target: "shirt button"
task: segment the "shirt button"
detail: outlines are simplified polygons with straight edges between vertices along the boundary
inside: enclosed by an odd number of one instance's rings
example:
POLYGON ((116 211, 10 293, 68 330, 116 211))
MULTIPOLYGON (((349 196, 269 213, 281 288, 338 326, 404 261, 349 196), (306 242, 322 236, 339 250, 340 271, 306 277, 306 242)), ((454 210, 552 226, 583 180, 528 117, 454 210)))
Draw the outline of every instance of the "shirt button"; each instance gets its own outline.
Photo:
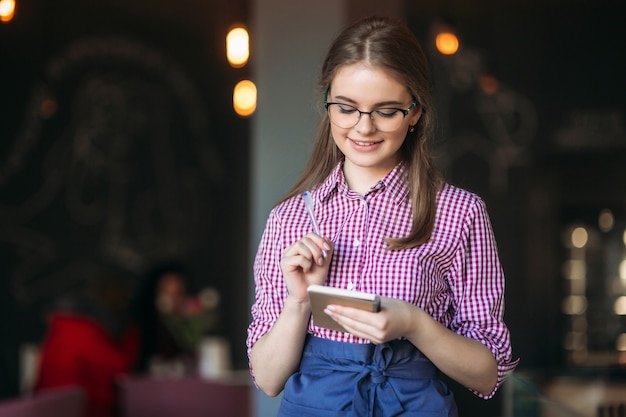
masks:
POLYGON ((359 246, 361 242, 360 241, 359 239, 354 239, 353 244, 354 248, 355 247, 359 246))
POLYGON ((354 284, 352 283, 348 283, 347 288, 349 290, 353 290, 354 288, 354 284))

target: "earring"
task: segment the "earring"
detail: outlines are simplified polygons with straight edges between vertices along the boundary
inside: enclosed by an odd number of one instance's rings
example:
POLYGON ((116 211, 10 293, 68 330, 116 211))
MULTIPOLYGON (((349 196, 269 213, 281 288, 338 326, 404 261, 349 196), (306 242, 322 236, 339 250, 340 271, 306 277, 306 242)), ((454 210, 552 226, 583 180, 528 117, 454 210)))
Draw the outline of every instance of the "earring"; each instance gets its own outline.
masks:
POLYGON ((415 127, 414 125, 410 125, 409 128, 409 132, 412 133, 415 131, 415 127))

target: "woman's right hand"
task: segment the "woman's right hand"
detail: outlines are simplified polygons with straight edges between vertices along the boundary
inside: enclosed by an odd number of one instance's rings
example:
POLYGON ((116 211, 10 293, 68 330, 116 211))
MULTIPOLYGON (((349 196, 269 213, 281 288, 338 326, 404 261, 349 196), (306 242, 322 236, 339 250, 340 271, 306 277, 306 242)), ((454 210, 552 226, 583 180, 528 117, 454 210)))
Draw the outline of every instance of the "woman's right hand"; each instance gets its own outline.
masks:
POLYGON ((333 252, 333 247, 332 242, 314 233, 310 233, 290 246, 284 251, 280 264, 282 272, 285 278, 289 296, 300 302, 304 302, 308 300, 307 290, 308 286, 314 284, 323 285, 326 281, 333 252))

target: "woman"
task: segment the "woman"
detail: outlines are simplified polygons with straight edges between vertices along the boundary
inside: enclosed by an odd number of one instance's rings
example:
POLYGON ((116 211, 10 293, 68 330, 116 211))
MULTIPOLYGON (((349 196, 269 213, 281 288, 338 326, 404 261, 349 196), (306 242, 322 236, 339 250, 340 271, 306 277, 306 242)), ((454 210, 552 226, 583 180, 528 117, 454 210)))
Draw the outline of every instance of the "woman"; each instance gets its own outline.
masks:
POLYGON ((155 265, 145 276, 136 295, 136 299, 134 303, 134 315, 141 332, 139 355, 135 371, 142 374, 154 374, 155 368, 167 372, 172 368, 175 372, 179 371, 180 359, 184 353, 184 349, 165 325, 161 316, 163 310, 168 311, 181 303, 193 291, 191 272, 184 263, 177 261, 169 261, 155 265))
POLYGON ((323 64, 319 87, 325 109, 311 160, 297 184, 270 213, 254 265, 256 292, 247 342, 251 371, 256 385, 271 397, 284 391, 279 416, 377 415, 457 416, 453 395, 438 377, 439 370, 484 398, 491 398, 505 376, 513 370, 509 332, 502 320, 504 278, 485 205, 479 197, 444 182, 434 168, 427 145, 433 134, 434 110, 429 84, 428 64, 418 41, 403 23, 389 18, 369 17, 346 28, 334 41, 323 64), (382 311, 375 313, 337 305, 327 306, 326 313, 346 329, 346 333, 315 326, 306 289, 311 283, 378 294, 382 297, 382 311), (310 190, 320 233, 315 234, 300 194, 310 190))
POLYGON ((117 415, 119 403, 116 381, 121 377, 130 373, 137 358, 139 335, 138 330, 131 320, 129 310, 131 276, 115 267, 102 266, 95 271, 95 275, 88 278, 84 286, 75 294, 68 294, 55 302, 51 311, 46 314, 48 328, 41 344, 40 359, 35 390, 39 391, 51 388, 77 384, 85 390, 87 401, 82 416, 87 417, 112 417, 117 415))

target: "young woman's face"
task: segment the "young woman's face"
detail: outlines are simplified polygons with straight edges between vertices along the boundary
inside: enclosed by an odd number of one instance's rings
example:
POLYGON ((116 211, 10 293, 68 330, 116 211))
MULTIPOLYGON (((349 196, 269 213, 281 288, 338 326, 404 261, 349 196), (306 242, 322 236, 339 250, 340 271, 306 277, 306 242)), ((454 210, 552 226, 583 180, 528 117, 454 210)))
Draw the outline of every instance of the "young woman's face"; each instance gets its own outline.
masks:
MULTIPOLYGON (((331 120, 331 132, 335 143, 345 156, 344 171, 354 173, 353 175, 364 175, 370 178, 375 177, 379 179, 385 176, 400 160, 399 150, 405 139, 409 126, 417 124, 421 113, 417 105, 404 117, 399 113, 401 120, 397 129, 390 131, 382 131, 377 128, 377 123, 367 114, 362 114, 353 127, 340 127, 331 120)), ((384 69, 359 63, 341 67, 331 83, 327 101, 347 104, 364 113, 386 108, 410 109, 413 99, 408 89, 390 72, 384 69)), ((341 107, 341 112, 353 111, 349 108, 341 107)), ((376 118, 386 117, 385 113, 373 117, 376 118)))

